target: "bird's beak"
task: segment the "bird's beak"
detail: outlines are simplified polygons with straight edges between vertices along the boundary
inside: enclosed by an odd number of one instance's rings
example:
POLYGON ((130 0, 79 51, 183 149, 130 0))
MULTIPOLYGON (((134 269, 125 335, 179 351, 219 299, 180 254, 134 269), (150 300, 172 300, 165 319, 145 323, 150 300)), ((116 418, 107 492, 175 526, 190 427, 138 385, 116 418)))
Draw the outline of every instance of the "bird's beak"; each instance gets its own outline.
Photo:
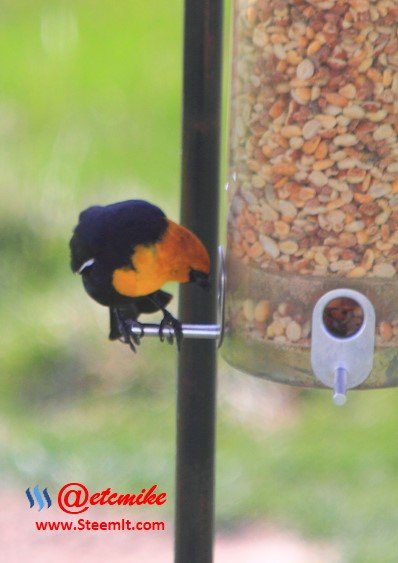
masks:
POLYGON ((94 258, 90 258, 90 259, 84 262, 77 271, 76 273, 81 274, 82 274, 85 269, 93 265, 95 261, 95 259, 94 258))
POLYGON ((209 275, 205 273, 198 270, 191 270, 190 275, 190 281, 195 283, 200 286, 200 287, 206 291, 209 291, 210 289, 209 275))

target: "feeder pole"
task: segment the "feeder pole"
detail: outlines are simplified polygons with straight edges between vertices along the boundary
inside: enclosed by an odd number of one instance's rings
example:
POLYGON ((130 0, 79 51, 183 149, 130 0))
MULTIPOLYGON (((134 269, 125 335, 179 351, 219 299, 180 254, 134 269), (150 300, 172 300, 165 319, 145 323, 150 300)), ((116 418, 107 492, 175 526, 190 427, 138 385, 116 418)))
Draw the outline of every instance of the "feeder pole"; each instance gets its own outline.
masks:
MULTIPOLYGON (((222 32, 222 0, 185 0, 183 107, 182 160, 181 222, 199 236, 210 253, 212 265, 212 290, 207 293, 199 288, 188 285, 180 287, 179 317, 184 323, 207 324, 216 323, 216 275, 219 211, 219 164, 222 32)), ((177 422, 176 517, 175 524, 175 563, 211 563, 213 558, 215 414, 216 390, 216 342, 212 340, 193 340, 183 340, 178 369, 177 422)))

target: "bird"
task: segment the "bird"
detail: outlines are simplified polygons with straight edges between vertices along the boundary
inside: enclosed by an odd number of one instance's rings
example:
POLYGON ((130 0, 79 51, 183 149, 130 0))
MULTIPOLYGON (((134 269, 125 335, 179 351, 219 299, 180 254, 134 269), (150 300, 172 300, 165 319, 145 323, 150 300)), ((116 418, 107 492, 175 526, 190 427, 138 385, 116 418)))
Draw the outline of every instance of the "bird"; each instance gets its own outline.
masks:
POLYGON ((159 326, 159 337, 162 342, 165 338, 172 345, 174 336, 179 350, 182 339, 182 324, 166 308, 173 296, 161 289, 166 282, 195 283, 205 290, 209 290, 210 257, 203 243, 193 232, 168 218, 160 208, 144 200, 133 199, 102 206, 96 205, 81 211, 70 241, 70 263, 72 271, 80 275, 85 289, 89 296, 110 310, 110 340, 118 339, 127 344, 135 353, 144 333, 143 326, 138 320, 140 314, 161 311, 164 317, 159 326), (132 327, 138 327, 140 331, 132 331, 132 327))

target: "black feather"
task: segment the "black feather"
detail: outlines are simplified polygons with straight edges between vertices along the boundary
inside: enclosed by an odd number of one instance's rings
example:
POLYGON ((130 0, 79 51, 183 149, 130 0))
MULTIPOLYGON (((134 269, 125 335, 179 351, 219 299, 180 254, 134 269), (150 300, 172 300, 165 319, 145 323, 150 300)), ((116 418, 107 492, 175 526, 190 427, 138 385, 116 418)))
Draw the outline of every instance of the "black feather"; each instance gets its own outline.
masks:
POLYGON ((168 226, 167 218, 161 209, 147 202, 140 200, 129 200, 101 207, 97 206, 91 207, 81 212, 78 224, 75 229, 70 243, 71 255, 71 267, 74 272, 78 271, 81 265, 90 258, 99 258, 103 267, 112 270, 125 266, 131 266, 131 256, 136 245, 147 244, 153 244, 161 239, 168 226))

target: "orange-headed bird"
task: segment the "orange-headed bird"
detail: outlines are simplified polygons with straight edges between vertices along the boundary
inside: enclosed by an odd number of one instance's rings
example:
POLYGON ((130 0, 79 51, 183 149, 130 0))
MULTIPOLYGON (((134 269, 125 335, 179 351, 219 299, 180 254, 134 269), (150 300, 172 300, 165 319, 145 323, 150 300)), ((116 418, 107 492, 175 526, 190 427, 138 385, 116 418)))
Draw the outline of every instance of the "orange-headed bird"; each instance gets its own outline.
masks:
POLYGON ((176 281, 181 283, 194 282, 205 289, 209 287, 210 259, 207 251, 201 241, 190 231, 167 218, 159 208, 145 201, 139 200, 129 200, 105 206, 94 206, 82 211, 70 242, 72 271, 81 275, 85 289, 92 298, 110 309, 110 340, 121 338, 135 351, 135 344, 139 344, 141 337, 133 336, 131 330, 133 326, 143 327, 137 320, 140 313, 151 313, 161 310, 164 316, 159 329, 159 336, 163 342, 165 327, 173 327, 178 347, 182 336, 181 324, 165 308, 173 296, 160 289, 167 281, 176 281))

